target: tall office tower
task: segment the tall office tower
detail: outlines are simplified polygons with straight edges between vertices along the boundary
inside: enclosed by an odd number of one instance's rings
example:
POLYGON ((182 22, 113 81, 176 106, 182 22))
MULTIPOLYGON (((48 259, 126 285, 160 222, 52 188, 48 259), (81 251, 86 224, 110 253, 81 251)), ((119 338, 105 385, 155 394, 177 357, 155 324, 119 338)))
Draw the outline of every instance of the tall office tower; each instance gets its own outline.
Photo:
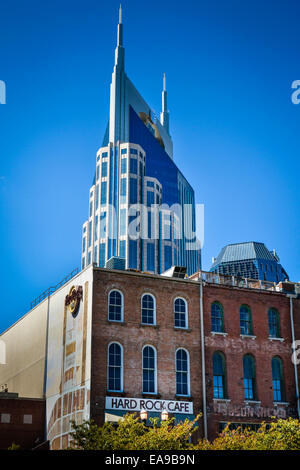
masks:
POLYGON ((217 258, 213 259, 213 263, 210 271, 216 273, 226 275, 231 275, 274 282, 286 281, 290 278, 280 263, 279 258, 275 250, 271 251, 268 250, 264 243, 254 242, 242 242, 244 243, 231 244, 223 247, 217 258))
POLYGON ((125 51, 123 45, 122 11, 120 7, 115 61, 110 88, 110 102, 109 119, 102 146, 97 152, 95 177, 90 191, 89 208, 89 219, 83 224, 82 259, 82 268, 92 263, 102 267, 133 269, 155 273, 162 273, 174 265, 185 266, 189 275, 201 268, 201 256, 200 245, 195 236, 196 228, 194 191, 173 161, 173 145, 169 130, 169 114, 167 106, 166 76, 163 77, 162 108, 160 119, 154 113, 125 73, 125 51))

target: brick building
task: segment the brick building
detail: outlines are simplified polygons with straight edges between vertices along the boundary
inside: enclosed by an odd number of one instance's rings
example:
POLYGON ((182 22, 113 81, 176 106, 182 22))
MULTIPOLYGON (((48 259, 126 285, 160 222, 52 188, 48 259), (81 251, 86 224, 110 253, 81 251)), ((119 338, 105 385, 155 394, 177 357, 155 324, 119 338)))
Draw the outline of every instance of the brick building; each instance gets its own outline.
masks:
POLYGON ((7 350, 7 364, 0 368, 0 385, 5 382, 11 392, 21 392, 24 397, 46 398, 46 437, 52 449, 66 448, 70 443, 71 419, 79 423, 86 419, 93 419, 100 424, 106 421, 117 421, 124 413, 147 411, 149 416, 160 416, 164 410, 178 422, 187 418, 191 420, 201 412, 199 435, 213 439, 226 423, 250 425, 255 428, 263 421, 269 421, 274 417, 299 416, 298 383, 299 367, 292 360, 292 343, 300 339, 300 302, 298 285, 291 283, 276 283, 222 276, 217 274, 201 272, 184 279, 140 272, 110 270, 90 266, 78 274, 32 310, 0 337, 7 350), (34 327, 41 332, 30 341, 25 333, 34 327), (32 369, 35 357, 39 359, 39 368, 32 369))
POLYGON ((0 450, 6 450, 14 443, 20 446, 22 450, 34 449, 44 443, 45 425, 45 399, 21 398, 15 393, 10 393, 0 392, 0 450))

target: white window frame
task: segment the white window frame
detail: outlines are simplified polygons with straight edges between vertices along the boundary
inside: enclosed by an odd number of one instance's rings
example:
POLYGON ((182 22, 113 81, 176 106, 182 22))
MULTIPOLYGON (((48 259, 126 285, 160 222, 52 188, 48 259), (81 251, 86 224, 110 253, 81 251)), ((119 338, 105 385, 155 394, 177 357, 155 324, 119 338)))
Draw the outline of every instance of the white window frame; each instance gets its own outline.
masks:
POLYGON ((108 344, 107 349, 107 391, 110 392, 123 393, 124 388, 123 381, 123 377, 124 365, 123 361, 124 355, 123 348, 122 344, 117 341, 112 341, 108 344), (121 389, 119 390, 111 390, 109 387, 109 365, 110 367, 109 360, 109 349, 112 344, 118 344, 116 345, 120 346, 121 352, 121 375, 120 373, 121 383, 120 381, 121 389))
POLYGON ((124 296, 122 292, 118 289, 117 289, 114 288, 109 291, 107 301, 107 317, 108 321, 113 322, 119 323, 124 321, 124 296), (119 320, 113 320, 109 318, 110 310, 109 312, 110 302, 110 294, 115 291, 121 294, 121 319, 119 320))
POLYGON ((177 396, 190 397, 190 356, 189 352, 186 348, 180 347, 176 349, 175 354, 175 376, 176 394, 177 396), (186 394, 177 394, 177 352, 179 351, 182 350, 186 352, 187 356, 187 383, 188 393, 186 394))

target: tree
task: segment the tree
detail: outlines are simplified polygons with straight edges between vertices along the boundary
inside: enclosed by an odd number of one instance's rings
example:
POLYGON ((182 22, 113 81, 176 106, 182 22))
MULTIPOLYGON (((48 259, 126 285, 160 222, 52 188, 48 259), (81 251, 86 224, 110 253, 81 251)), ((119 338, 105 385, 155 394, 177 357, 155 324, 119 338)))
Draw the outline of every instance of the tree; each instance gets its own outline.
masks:
POLYGON ((81 426, 72 421, 73 431, 71 432, 72 442, 72 448, 84 450, 183 450, 190 449, 192 446, 189 441, 191 436, 196 429, 195 423, 199 419, 200 415, 192 422, 187 419, 182 423, 174 425, 174 419, 159 422, 158 418, 150 418, 151 426, 147 426, 138 419, 135 415, 127 414, 124 418, 119 420, 118 424, 106 423, 99 428, 94 422, 85 421, 81 426))
POLYGON ((300 422, 296 419, 289 418, 288 420, 280 419, 271 423, 263 423, 257 431, 239 428, 234 430, 230 429, 229 424, 225 429, 212 443, 205 440, 199 441, 197 445, 193 448, 200 450, 300 450, 300 422))

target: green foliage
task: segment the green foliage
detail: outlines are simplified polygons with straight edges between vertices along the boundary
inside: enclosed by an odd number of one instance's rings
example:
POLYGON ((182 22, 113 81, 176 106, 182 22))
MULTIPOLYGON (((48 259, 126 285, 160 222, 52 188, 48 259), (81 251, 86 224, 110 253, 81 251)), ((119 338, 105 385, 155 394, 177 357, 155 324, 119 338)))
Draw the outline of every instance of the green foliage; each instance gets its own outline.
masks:
POLYGON ((84 450, 182 450, 191 448, 189 438, 196 429, 195 423, 200 416, 199 416, 192 422, 186 419, 184 423, 174 425, 173 419, 159 423, 158 419, 150 419, 152 426, 147 426, 138 419, 135 415, 127 414, 124 418, 119 420, 117 425, 110 423, 105 423, 101 428, 92 422, 87 421, 80 425, 72 421, 73 430, 71 434, 73 441, 73 448, 84 450))
POLYGON ((300 422, 296 419, 290 418, 286 420, 280 419, 269 424, 270 428, 268 430, 266 422, 262 424, 258 431, 252 431, 249 429, 245 429, 239 428, 235 430, 230 430, 228 425, 225 429, 212 443, 204 440, 198 442, 194 449, 203 450, 300 450, 300 422))
POLYGON ((258 431, 239 428, 231 431, 228 425, 222 433, 212 442, 200 439, 196 445, 190 444, 190 437, 197 428, 195 424, 200 415, 192 422, 187 419, 182 423, 174 425, 174 419, 163 422, 159 422, 158 418, 150 419, 152 425, 147 427, 135 415, 127 414, 124 418, 119 420, 118 424, 106 423, 101 427, 87 421, 80 425, 73 423, 73 430, 71 434, 73 439, 73 448, 84 450, 200 450, 300 450, 300 421, 290 418, 286 420, 280 419, 267 424, 263 422, 258 431))
POLYGON ((8 446, 8 450, 20 450, 20 446, 16 444, 13 442, 9 448, 8 446))

